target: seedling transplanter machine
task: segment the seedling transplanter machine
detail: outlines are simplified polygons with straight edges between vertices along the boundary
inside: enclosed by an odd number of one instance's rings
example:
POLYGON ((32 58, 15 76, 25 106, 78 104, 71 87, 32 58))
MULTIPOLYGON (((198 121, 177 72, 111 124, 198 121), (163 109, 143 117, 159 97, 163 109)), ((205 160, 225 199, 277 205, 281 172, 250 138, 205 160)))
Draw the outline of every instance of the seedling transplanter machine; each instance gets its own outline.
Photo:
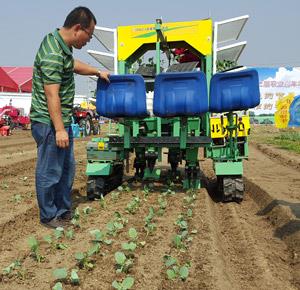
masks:
POLYGON ((201 165, 198 158, 199 148, 204 147, 205 158, 212 158, 219 189, 225 201, 242 201, 244 192, 242 160, 248 157, 248 135, 250 131, 249 118, 246 114, 242 116, 235 112, 245 111, 258 105, 260 100, 258 75, 254 68, 216 73, 216 60, 237 60, 247 42, 240 42, 223 46, 228 41, 236 41, 249 16, 244 16, 213 24, 211 19, 183 22, 164 23, 159 19, 153 24, 122 26, 115 30, 97 27, 94 34, 109 52, 87 51, 108 69, 116 73, 111 76, 110 84, 98 79, 96 97, 96 105, 99 115, 118 120, 118 134, 112 134, 102 138, 94 138, 87 146, 87 194, 90 199, 103 195, 122 183, 123 171, 130 153, 135 154, 134 165, 136 176, 145 179, 159 179, 162 171, 157 164, 162 160, 163 151, 167 153, 171 174, 175 179, 178 175, 178 164, 184 164, 182 179, 184 189, 201 188, 200 171, 201 165), (199 61, 171 64, 163 73, 161 69, 161 59, 163 55, 170 60, 170 54, 174 48, 186 48, 198 57, 199 61), (155 51, 154 67, 143 65, 134 70, 133 66, 147 51, 155 51))

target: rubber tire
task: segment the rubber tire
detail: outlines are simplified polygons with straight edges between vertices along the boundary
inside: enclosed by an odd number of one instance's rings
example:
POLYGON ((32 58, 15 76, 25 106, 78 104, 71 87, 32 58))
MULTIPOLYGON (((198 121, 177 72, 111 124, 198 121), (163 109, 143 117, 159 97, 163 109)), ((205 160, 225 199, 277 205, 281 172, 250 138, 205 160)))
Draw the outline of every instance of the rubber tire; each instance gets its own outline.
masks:
POLYGON ((90 136, 92 131, 92 124, 91 119, 88 115, 85 119, 85 128, 86 136, 90 136))
POLYGON ((93 135, 98 135, 100 132, 100 124, 96 123, 96 125, 94 122, 93 127, 93 135))
POLYGON ((85 119, 80 119, 78 125, 79 123, 79 127, 83 129, 83 135, 86 136, 87 135, 86 132, 86 128, 85 119))

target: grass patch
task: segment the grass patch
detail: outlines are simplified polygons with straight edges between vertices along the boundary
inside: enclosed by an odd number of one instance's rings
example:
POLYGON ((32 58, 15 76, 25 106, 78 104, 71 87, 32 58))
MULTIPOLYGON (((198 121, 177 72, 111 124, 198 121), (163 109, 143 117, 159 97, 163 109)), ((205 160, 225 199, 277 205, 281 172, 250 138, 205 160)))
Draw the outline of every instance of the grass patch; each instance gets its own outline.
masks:
POLYGON ((274 145, 279 148, 295 152, 295 153, 300 154, 300 128, 293 128, 279 129, 272 126, 266 126, 260 125, 258 126, 253 126, 251 129, 251 133, 249 137, 250 143, 253 141, 259 143, 265 144, 274 145))
POLYGON ((272 137, 274 138, 269 138, 268 140, 270 143, 275 145, 283 149, 296 152, 296 153, 300 154, 300 133, 298 132, 284 132, 276 136, 272 137))

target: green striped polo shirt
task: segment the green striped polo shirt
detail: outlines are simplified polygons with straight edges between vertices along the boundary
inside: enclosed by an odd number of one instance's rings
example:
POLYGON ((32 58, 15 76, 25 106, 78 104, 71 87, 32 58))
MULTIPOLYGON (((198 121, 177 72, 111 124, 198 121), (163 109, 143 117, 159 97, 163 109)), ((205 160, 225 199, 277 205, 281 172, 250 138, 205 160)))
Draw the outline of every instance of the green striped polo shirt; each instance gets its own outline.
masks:
POLYGON ((69 126, 71 123, 72 110, 75 92, 74 73, 74 60, 72 54, 72 49, 67 46, 57 29, 53 32, 46 35, 42 42, 35 58, 33 71, 32 94, 32 100, 30 114, 30 120, 48 124, 51 124, 50 116, 48 111, 47 102, 44 89, 44 84, 60 84, 59 94, 61 103, 62 118, 65 126, 69 126))

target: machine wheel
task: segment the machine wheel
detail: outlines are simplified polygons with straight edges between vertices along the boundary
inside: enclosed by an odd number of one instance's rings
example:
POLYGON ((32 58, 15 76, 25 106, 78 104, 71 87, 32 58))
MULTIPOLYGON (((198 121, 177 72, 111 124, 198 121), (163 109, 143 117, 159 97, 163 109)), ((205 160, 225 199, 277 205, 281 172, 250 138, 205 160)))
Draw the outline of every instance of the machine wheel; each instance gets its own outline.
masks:
POLYGON ((11 121, 9 124, 10 130, 11 131, 13 131, 17 126, 17 124, 11 121))
POLYGON ((86 135, 89 136, 91 135, 92 127, 92 122, 90 117, 88 115, 85 119, 85 127, 86 135))
POLYGON ((117 164, 119 165, 115 165, 112 174, 108 176, 90 176, 88 177, 87 186, 87 199, 90 200, 99 199, 107 193, 121 185, 123 180, 123 164, 117 164))
POLYGON ((79 127, 82 131, 81 130, 81 135, 86 136, 87 135, 86 132, 86 128, 85 119, 80 119, 79 122, 79 127))
POLYGON ((241 176, 235 177, 225 176, 218 176, 218 192, 221 194, 223 203, 224 202, 230 202, 234 201, 239 203, 243 201, 244 191, 244 185, 243 180, 241 176))
POLYGON ((97 198, 99 199, 100 197, 105 195, 105 177, 95 176, 90 176, 88 177, 87 186, 87 199, 89 200, 93 200, 97 198))
POLYGON ((100 132, 100 125, 97 121, 97 123, 94 123, 93 126, 93 135, 98 135, 100 132))

